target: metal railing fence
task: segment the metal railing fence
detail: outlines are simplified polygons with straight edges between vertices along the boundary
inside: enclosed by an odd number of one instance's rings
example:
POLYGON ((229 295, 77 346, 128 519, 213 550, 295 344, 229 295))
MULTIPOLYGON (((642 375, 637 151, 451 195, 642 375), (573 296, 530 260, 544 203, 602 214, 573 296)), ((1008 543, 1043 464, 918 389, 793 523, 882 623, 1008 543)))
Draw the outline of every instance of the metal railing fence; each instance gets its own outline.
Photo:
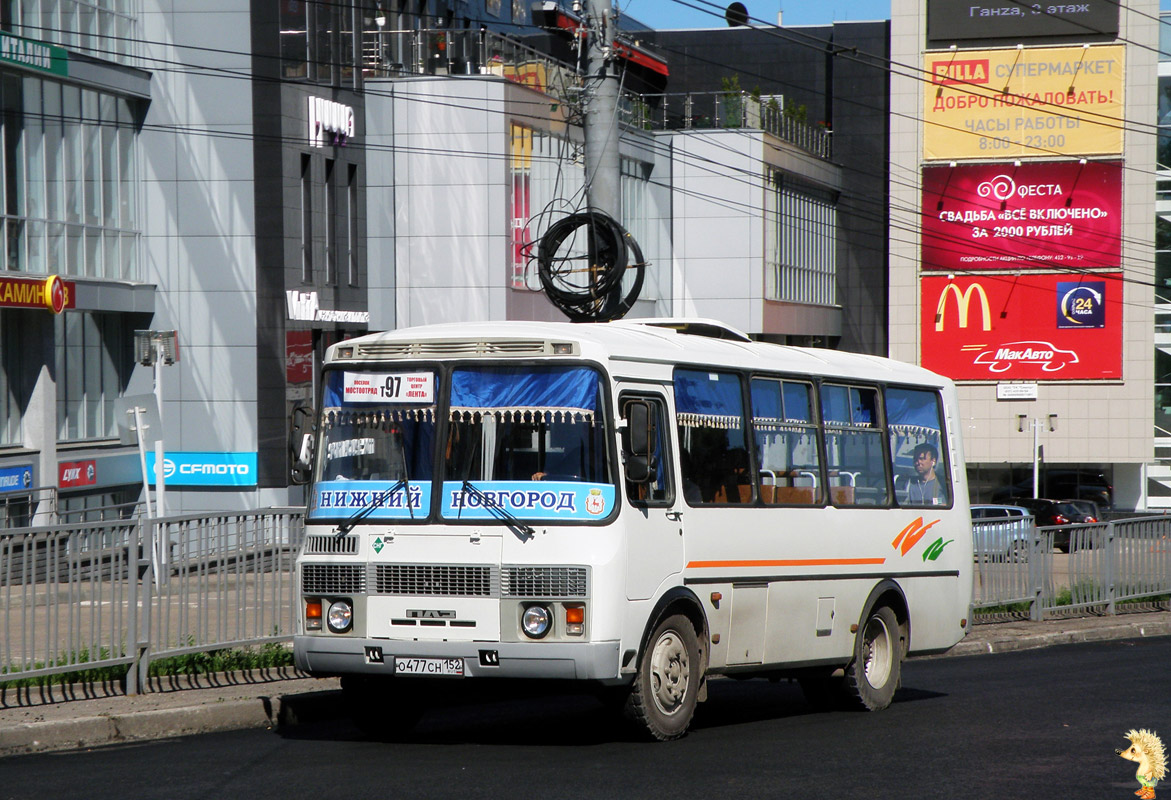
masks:
POLYGON ((83 670, 128 665, 126 691, 133 694, 144 689, 151 658, 290 640, 295 628, 295 554, 303 535, 303 510, 271 509, 255 512, 191 515, 4 530, 0 532, 0 679, 33 678, 83 670))
POLYGON ((975 550, 973 617, 976 621, 1012 616, 1027 616, 1034 620, 1089 613, 1118 614, 1121 605, 1144 609, 1153 604, 1165 607, 1171 591, 1171 517, 1147 517, 1068 526, 1036 527, 1032 517, 1009 521, 977 521, 972 524, 975 550))

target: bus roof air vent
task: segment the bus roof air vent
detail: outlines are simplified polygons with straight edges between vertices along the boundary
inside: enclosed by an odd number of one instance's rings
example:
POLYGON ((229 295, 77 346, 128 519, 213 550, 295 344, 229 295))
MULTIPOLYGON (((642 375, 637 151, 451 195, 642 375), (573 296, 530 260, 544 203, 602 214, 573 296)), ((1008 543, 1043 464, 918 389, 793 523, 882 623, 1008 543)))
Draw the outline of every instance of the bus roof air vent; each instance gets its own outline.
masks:
POLYGON ((753 341, 748 335, 717 320, 696 318, 651 318, 647 319, 632 320, 628 322, 646 326, 672 329, 679 333, 717 339, 745 342, 753 341))

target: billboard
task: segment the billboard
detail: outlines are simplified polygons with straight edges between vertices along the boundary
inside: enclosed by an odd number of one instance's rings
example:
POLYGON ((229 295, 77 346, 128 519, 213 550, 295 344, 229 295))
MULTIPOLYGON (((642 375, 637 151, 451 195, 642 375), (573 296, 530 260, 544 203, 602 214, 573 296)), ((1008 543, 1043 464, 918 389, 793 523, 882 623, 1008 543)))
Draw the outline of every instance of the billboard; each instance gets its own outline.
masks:
POLYGON ((984 268, 1120 268, 1121 260, 1122 163, 1118 161, 1091 162, 1065 161, 982 164, 924 167, 922 182, 922 269, 951 271, 984 268))
POLYGON ((1124 52, 1121 45, 937 52, 925 54, 924 107, 924 159, 1000 159, 1035 156, 1086 155, 1118 155, 1122 152, 1124 52))
POLYGON ((927 41, 934 44, 947 44, 960 41, 993 38, 1008 38, 1014 40, 1038 37, 1082 37, 1119 33, 1119 0, 1080 0, 1076 3, 1037 3, 1020 0, 984 0, 978 4, 966 0, 927 0, 927 41))
POLYGON ((1122 342, 1122 273, 1077 274, 1061 273, 1006 275, 928 276, 921 278, 921 363, 925 367, 957 380, 1016 380, 1059 381, 1121 378, 1122 342))
MULTIPOLYGON (((256 452, 219 452, 191 451, 181 452, 169 451, 164 454, 163 466, 164 480, 167 486, 236 487, 255 487, 257 483, 257 469, 258 457, 256 452)), ((155 454, 147 451, 146 456, 149 485, 155 485, 155 454)))

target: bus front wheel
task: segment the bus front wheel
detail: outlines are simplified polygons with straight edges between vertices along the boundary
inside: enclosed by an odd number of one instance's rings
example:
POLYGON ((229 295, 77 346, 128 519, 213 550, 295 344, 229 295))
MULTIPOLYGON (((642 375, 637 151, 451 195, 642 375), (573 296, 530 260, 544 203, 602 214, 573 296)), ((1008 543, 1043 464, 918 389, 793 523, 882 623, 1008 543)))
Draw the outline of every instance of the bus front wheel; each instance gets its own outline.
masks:
POLYGON ((884 709, 891 704, 895 692, 900 684, 903 647, 898 620, 894 612, 888 606, 881 606, 872 610, 856 637, 853 660, 846 669, 846 679, 849 690, 861 705, 872 711, 884 709))
POLYGON ((625 715, 655 739, 665 741, 680 738, 686 733, 696 706, 702 670, 697 634, 691 621, 685 615, 673 615, 661 621, 655 629, 640 659, 638 670, 625 705, 625 715))

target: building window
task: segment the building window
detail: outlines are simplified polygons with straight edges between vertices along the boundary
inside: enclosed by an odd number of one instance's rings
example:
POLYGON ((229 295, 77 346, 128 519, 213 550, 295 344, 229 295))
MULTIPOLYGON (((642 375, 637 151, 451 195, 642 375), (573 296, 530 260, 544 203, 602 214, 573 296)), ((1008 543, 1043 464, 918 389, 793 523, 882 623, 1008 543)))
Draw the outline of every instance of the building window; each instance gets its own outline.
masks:
POLYGON ((4 4, 11 17, 11 28, 4 26, 20 37, 61 45, 73 50, 82 51, 106 60, 136 66, 135 61, 140 54, 138 20, 141 13, 140 0, 36 0, 25 0, 4 4))
POLYGON ((306 283, 311 283, 313 279, 312 238, 312 191, 311 156, 307 154, 302 154, 300 182, 301 186, 301 244, 302 280, 306 283))
POLYGON ((133 366, 133 321, 123 314, 69 312, 57 317, 56 324, 57 425, 59 441, 73 441, 116 437, 117 421, 114 416, 114 402, 125 392, 133 366))
POLYGON ((357 165, 348 164, 346 225, 347 235, 347 256, 348 282, 350 286, 357 286, 359 282, 358 248, 359 240, 358 215, 359 203, 357 169, 357 165))
POLYGON ((32 343, 26 341, 26 314, 31 312, 8 311, 0 314, 0 341, 4 342, 0 350, 0 446, 18 446, 23 444, 23 410, 27 407, 30 391, 26 376, 22 369, 22 362, 26 359, 32 343))
POLYGON ((804 184, 778 172, 773 172, 766 195, 765 222, 766 236, 765 247, 766 299, 822 305, 836 305, 836 251, 837 229, 834 193, 804 184))
POLYGON ((326 275, 325 280, 327 285, 336 285, 337 281, 337 202, 334 175, 335 160, 325 159, 325 214, 326 218, 325 245, 325 263, 326 275))
POLYGON ((0 83, 0 141, 3 145, 2 173, 5 268, 38 273, 52 273, 124 280, 139 280, 137 252, 140 238, 137 202, 137 123, 129 99, 35 78, 10 75, 0 83))

